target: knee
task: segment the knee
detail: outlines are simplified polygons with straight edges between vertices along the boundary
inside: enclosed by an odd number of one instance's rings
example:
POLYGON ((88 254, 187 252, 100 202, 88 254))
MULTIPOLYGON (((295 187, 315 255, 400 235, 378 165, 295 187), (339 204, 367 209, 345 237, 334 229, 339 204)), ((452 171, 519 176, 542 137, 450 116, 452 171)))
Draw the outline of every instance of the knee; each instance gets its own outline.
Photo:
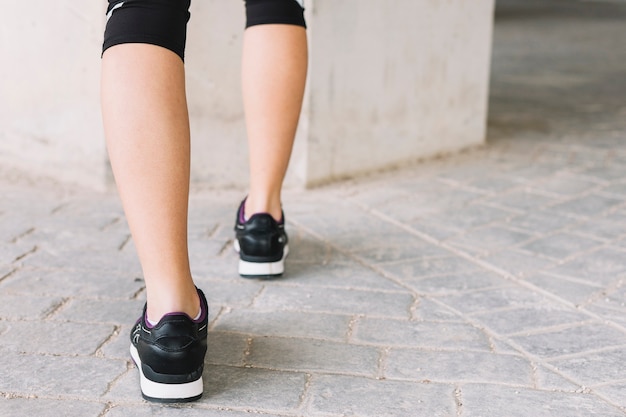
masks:
POLYGON ((246 27, 265 24, 288 24, 306 27, 304 16, 303 0, 245 0, 246 4, 246 27))
POLYGON ((190 16, 189 12, 190 0, 134 0, 130 1, 110 0, 107 12, 107 21, 102 52, 112 46, 125 43, 147 43, 157 45, 169 49, 184 59, 184 53, 186 41, 186 27, 190 16))

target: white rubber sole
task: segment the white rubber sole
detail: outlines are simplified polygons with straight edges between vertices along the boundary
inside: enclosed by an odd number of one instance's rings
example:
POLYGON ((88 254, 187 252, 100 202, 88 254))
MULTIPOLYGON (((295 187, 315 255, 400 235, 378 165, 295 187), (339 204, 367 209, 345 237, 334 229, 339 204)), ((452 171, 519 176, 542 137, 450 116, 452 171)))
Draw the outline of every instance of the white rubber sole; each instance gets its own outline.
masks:
MULTIPOLYGON (((273 276, 278 276, 284 274, 284 261, 288 254, 289 250, 288 245, 285 245, 283 252, 283 256, 279 261, 264 263, 244 261, 240 259, 238 270, 239 274, 246 277, 251 277, 258 276, 262 277, 273 276)), ((234 249, 238 254, 240 251, 240 247, 237 239, 234 240, 234 249)))
POLYGON ((197 380, 192 382, 180 384, 172 384, 158 383, 150 380, 143 374, 141 363, 137 349, 131 344, 130 349, 130 353, 133 360, 137 366, 140 374, 140 385, 142 393, 145 397, 156 401, 167 402, 180 402, 191 401, 200 397, 203 392, 203 381, 202 376, 197 380))

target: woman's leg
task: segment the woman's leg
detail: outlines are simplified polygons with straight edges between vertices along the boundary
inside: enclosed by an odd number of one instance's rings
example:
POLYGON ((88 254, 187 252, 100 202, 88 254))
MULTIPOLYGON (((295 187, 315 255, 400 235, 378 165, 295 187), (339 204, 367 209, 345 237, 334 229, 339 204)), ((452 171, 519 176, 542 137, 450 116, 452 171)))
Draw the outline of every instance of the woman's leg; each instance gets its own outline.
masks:
MULTIPOLYGON (((307 67, 307 44, 306 31, 303 24, 256 24, 248 27, 244 33, 242 67, 242 86, 249 146, 250 180, 250 189, 246 202, 245 211, 247 218, 255 213, 269 213, 278 221, 281 217, 281 190, 291 153, 301 108, 305 86, 307 67)), ((286 2, 292 2, 299 8, 295 0, 282 0, 286 2)))
POLYGON ((242 87, 249 147, 250 179, 249 194, 237 214, 235 248, 240 254, 239 273, 242 277, 257 278, 269 278, 279 276, 284 272, 284 260, 288 252, 288 240, 285 231, 281 205, 281 189, 291 154, 303 98, 307 68, 307 42, 303 9, 300 2, 293 0, 246 0, 247 28, 244 34, 242 68, 242 87))
POLYGON ((167 312, 184 312, 195 318, 198 312, 199 301, 190 272, 187 248, 187 215, 189 180, 190 151, 189 126, 186 101, 183 63, 179 56, 167 49, 155 45, 130 43, 111 47, 104 52, 102 63, 102 104, 105 133, 110 158, 115 178, 142 267, 146 284, 148 316, 155 323, 167 312))
POLYGON ((196 289, 190 273, 187 242, 187 218, 190 170, 190 137, 183 62, 189 1, 179 0, 138 0, 131 2, 110 0, 107 26, 103 48, 101 92, 104 127, 112 168, 144 274, 147 296, 146 308, 130 333, 130 353, 139 371, 141 391, 145 399, 161 402, 179 402, 196 400, 203 394, 202 375, 207 342, 208 307, 203 293, 196 289))

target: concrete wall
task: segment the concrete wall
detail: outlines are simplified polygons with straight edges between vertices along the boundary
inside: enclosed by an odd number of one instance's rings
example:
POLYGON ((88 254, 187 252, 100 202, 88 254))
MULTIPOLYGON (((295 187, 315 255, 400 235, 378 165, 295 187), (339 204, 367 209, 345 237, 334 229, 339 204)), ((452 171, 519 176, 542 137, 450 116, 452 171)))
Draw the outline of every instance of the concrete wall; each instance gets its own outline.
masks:
MULTIPOLYGON (((394 166, 483 142, 485 133, 493 6, 493 0, 430 0, 419 2, 407 0, 306 0, 311 55, 308 86, 294 153, 286 182, 289 187, 301 187, 394 166)), ((109 181, 99 110, 99 54, 104 24, 105 0, 87 2, 34 0, 9 3, 3 6, 4 16, 20 16, 0 23, 0 48, 4 61, 0 69, 0 161, 64 179, 100 186, 109 181)), ((187 83, 192 131, 192 179, 219 187, 245 187, 248 175, 239 73, 242 28, 244 24, 243 1, 199 0, 193 2, 187 52, 187 83)))
POLYGON ((101 125, 99 105, 99 80, 100 48, 104 23, 102 2, 97 1, 41 0, 2 2, 3 17, 0 28, 0 164, 17 166, 36 174, 50 175, 65 180, 101 187, 106 180, 105 150, 101 125))

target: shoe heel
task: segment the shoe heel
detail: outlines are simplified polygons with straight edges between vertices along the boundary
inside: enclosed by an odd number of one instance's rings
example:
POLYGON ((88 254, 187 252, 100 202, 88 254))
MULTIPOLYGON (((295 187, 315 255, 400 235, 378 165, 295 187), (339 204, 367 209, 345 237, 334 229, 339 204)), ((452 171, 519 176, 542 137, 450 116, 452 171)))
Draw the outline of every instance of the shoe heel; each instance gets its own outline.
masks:
POLYGON ((203 380, 201 375, 197 380, 186 383, 174 384, 159 383, 148 379, 144 374, 141 362, 136 348, 131 344, 130 353, 132 358, 138 368, 140 376, 140 386, 143 398, 149 401, 163 403, 168 403, 189 402, 197 400, 203 395, 203 380))
POLYGON ((239 261, 239 274, 243 277, 248 277, 252 278, 261 277, 274 277, 282 275, 284 272, 284 258, 276 262, 263 263, 255 262, 250 262, 242 260, 239 261))

